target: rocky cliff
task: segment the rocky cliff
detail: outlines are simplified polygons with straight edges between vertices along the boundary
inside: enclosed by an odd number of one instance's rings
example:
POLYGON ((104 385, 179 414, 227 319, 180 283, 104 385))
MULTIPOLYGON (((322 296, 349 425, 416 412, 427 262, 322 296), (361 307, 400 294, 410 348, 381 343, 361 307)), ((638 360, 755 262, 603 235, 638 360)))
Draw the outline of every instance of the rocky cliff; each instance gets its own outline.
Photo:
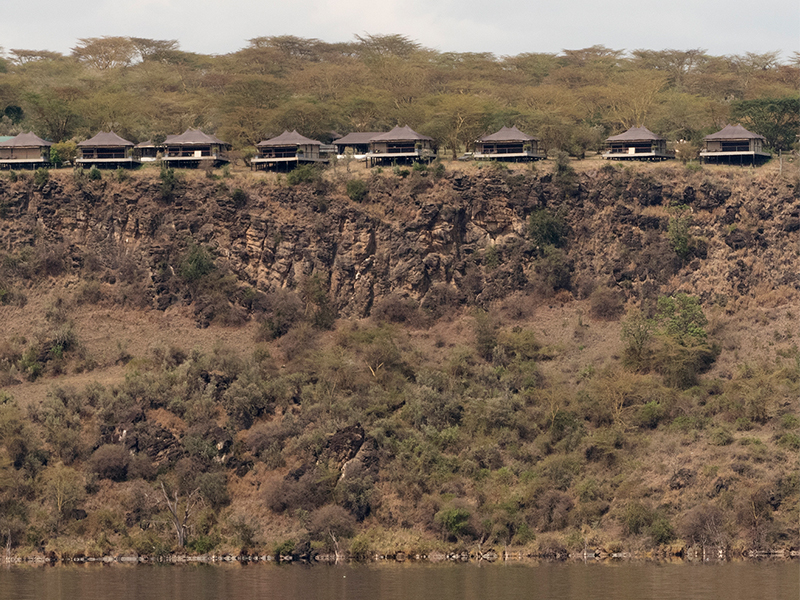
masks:
POLYGON ((63 172, 40 186, 23 177, 13 183, 0 179, 0 240, 5 251, 13 252, 27 245, 44 245, 63 253, 67 266, 113 271, 123 260, 138 266, 152 306, 162 309, 186 299, 165 283, 165 273, 172 274, 188 244, 203 244, 241 283, 263 291, 295 287, 314 274, 327 286, 340 316, 367 316, 375 302, 394 293, 431 304, 446 291, 461 302, 485 304, 521 289, 538 289, 547 294, 565 288, 578 298, 599 285, 613 285, 641 298, 680 290, 699 295, 704 302, 723 302, 781 286, 799 288, 797 232, 800 228, 800 199, 793 183, 743 171, 690 172, 675 166, 641 170, 608 166, 595 171, 558 176, 493 169, 448 173, 441 177, 415 172, 406 177, 378 173, 369 178, 366 200, 355 203, 344 194, 341 180, 289 186, 277 180, 235 180, 185 179, 177 185, 171 199, 164 201, 159 177, 143 173, 127 180, 82 181, 63 172), (560 228, 548 255, 529 217, 543 213, 560 228))

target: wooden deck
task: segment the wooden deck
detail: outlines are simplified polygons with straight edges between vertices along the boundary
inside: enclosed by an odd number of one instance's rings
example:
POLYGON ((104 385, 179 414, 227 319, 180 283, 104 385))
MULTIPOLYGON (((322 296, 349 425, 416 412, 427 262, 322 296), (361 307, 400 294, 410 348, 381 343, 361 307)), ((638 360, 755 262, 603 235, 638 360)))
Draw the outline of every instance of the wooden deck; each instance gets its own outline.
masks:
POLYGON ((674 155, 668 151, 652 150, 645 150, 637 148, 630 148, 627 150, 635 150, 635 152, 625 151, 607 151, 601 154, 603 159, 612 160, 629 160, 652 161, 660 161, 674 159, 674 155))
POLYGON ((42 157, 38 158, 24 158, 16 159, 6 158, 0 159, 0 169, 10 168, 14 167, 21 168, 27 168, 50 167, 50 161, 42 157))
POLYGON ((112 168, 122 167, 125 168, 133 168, 139 166, 141 163, 139 159, 134 157, 113 157, 111 158, 79 158, 75 161, 77 165, 84 167, 112 168))
POLYGON ((472 158, 475 160, 497 160, 514 162, 542 160, 546 159, 546 155, 531 151, 521 151, 519 152, 493 152, 483 153, 477 152, 473 153, 472 158))
POLYGON ((761 162, 765 162, 771 158, 770 154, 761 151, 743 150, 740 151, 734 150, 714 151, 702 150, 699 155, 701 162, 712 163, 716 162, 728 164, 757 164, 761 162))
POLYGON ((365 155, 366 165, 370 167, 376 164, 399 162, 403 163, 420 162, 432 162, 436 157, 433 151, 428 149, 416 149, 411 151, 398 151, 376 152, 371 152, 365 155))

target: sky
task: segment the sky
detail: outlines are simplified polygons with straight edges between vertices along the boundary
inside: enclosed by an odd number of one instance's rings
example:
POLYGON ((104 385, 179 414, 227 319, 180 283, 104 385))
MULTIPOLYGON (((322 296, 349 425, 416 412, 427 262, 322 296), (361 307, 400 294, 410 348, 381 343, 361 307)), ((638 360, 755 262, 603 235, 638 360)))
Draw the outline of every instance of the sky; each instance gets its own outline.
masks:
POLYGON ((178 40, 182 50, 207 54, 225 54, 246 47, 249 39, 262 36, 289 35, 332 42, 352 41, 356 34, 402 34, 427 47, 443 52, 490 52, 498 56, 535 52, 557 53, 564 49, 579 49, 598 44, 617 50, 648 49, 652 50, 701 48, 713 55, 779 52, 784 60, 800 48, 800 3, 796 0, 698 0, 609 0, 407 0, 403 1, 323 0, 237 0, 231 3, 218 0, 83 0, 78 4, 61 0, 39 0, 33 4, 4 0, 0 20, 0 46, 6 49, 49 50, 68 54, 82 37, 123 36, 178 40))

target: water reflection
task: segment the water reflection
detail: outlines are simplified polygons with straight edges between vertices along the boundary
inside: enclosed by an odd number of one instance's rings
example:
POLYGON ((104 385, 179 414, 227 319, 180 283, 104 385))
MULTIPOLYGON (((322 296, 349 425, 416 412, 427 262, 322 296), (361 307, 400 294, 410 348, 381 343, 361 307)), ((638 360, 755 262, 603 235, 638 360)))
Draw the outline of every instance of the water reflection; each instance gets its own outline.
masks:
POLYGON ((324 566, 258 564, 242 565, 85 565, 46 567, 16 566, 0 569, 0 600, 103 599, 128 600, 169 599, 180 600, 213 600, 247 598, 338 600, 430 598, 441 600, 567 599, 613 600, 723 598, 727 600, 786 599, 797 600, 800 596, 800 573, 797 562, 766 561, 762 562, 732 562, 712 564, 633 563, 629 562, 520 564, 395 564, 324 566))

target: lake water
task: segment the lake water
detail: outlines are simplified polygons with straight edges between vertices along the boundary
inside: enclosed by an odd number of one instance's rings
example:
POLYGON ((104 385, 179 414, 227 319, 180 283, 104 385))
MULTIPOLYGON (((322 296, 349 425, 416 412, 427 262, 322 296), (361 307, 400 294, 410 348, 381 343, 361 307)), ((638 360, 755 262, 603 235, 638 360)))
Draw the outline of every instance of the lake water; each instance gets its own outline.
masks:
POLYGON ((242 565, 86 565, 43 567, 15 566, 0 568, 0 600, 68 600, 132 600, 167 599, 176 600, 271 599, 336 600, 385 599, 484 600, 529 599, 634 600, 651 599, 798 600, 800 596, 800 562, 765 561, 704 564, 641 563, 447 564, 382 564, 337 566, 256 564, 242 565))

